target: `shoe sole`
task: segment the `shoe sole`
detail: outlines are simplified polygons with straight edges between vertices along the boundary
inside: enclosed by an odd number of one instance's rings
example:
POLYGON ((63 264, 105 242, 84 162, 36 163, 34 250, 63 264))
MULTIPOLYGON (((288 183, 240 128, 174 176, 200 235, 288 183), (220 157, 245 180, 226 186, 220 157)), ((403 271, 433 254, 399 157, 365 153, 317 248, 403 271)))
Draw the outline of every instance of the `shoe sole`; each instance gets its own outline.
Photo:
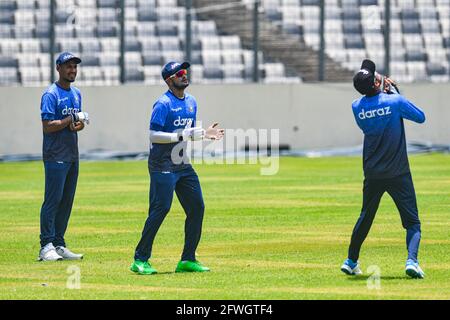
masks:
POLYGON ((140 272, 132 269, 131 267, 130 270, 130 271, 136 274, 141 275, 148 275, 157 274, 157 271, 156 271, 149 273, 140 272))
POLYGON ((197 273, 208 272, 211 270, 175 270, 175 273, 197 273))
POLYGON ((66 260, 83 260, 83 256, 82 256, 78 258, 64 258, 64 257, 61 259, 66 260))
POLYGON ((356 274, 349 268, 351 267, 346 266, 342 266, 341 269, 341 271, 347 275, 355 276, 354 275, 356 274))
POLYGON ((51 261, 62 261, 63 259, 64 258, 59 258, 55 260, 49 260, 41 258, 38 258, 38 261, 40 262, 44 262, 48 261, 46 262, 51 261))

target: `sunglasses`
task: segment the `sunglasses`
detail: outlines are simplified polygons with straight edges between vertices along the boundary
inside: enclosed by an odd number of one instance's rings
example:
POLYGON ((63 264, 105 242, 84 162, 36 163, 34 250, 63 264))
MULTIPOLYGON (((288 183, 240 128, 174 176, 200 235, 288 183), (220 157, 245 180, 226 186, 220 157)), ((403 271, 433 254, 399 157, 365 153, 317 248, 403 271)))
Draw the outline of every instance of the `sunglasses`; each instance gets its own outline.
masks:
POLYGON ((183 70, 180 70, 173 75, 169 77, 171 78, 177 76, 175 77, 181 78, 186 75, 187 75, 187 70, 185 69, 181 69, 183 70))

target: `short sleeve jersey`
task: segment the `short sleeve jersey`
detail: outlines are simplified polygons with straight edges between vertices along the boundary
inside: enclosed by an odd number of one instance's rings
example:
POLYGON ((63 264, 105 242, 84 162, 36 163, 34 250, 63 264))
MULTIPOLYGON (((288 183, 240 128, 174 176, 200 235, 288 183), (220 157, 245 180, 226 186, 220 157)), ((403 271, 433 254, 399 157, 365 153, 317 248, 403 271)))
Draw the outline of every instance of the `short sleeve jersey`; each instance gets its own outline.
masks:
MULTIPOLYGON (((77 113, 81 111, 82 101, 80 90, 76 87, 72 87, 68 90, 61 87, 55 82, 43 94, 41 100, 41 120, 61 120, 73 113, 77 113)), ((71 131, 69 127, 63 129, 52 133, 43 133, 43 161, 54 161, 75 162, 79 160, 78 143, 78 139, 77 132, 71 131)))

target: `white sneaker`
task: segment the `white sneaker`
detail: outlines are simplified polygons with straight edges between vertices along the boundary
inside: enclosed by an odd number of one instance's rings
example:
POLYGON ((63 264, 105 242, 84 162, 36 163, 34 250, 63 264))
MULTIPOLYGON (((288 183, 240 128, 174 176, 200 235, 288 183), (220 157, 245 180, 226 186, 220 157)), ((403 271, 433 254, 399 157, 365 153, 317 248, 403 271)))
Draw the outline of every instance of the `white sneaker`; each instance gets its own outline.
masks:
POLYGON ((341 267, 341 271, 348 275, 362 275, 363 273, 361 269, 360 268, 359 261, 355 262, 350 259, 346 259, 341 267))
POLYGON ((419 263, 412 260, 408 259, 406 263, 405 271, 407 275, 411 277, 412 278, 419 279, 423 279, 425 276, 425 274, 421 268, 420 269, 419 263))
POLYGON ((57 253, 55 248, 52 243, 49 243, 40 250, 39 254, 38 261, 56 261, 63 260, 63 257, 61 256, 57 253))
POLYGON ((68 249, 62 246, 58 246, 57 248, 56 246, 56 253, 61 256, 64 260, 79 260, 83 259, 83 254, 76 254, 72 252, 68 249))

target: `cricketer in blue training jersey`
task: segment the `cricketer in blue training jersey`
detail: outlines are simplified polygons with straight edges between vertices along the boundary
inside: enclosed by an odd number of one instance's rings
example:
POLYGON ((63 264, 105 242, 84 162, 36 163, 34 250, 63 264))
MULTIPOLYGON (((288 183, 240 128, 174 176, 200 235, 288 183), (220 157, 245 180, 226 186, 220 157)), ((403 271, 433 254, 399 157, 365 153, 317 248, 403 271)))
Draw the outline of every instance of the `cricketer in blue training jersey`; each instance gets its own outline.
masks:
POLYGON ((150 151, 148 161, 148 166, 150 178, 149 210, 141 238, 135 250, 134 261, 129 269, 139 274, 152 274, 157 272, 148 261, 151 256, 154 239, 163 221, 170 209, 175 191, 180 202, 186 214, 185 227, 185 242, 181 259, 176 268, 175 272, 204 272, 210 270, 196 259, 195 251, 200 240, 205 206, 198 177, 188 160, 187 156, 184 152, 189 140, 201 140, 205 138, 215 140, 221 139, 224 133, 224 129, 219 129, 216 122, 206 130, 196 126, 197 103, 194 97, 184 92, 188 85, 187 70, 190 65, 187 61, 183 63, 169 62, 162 68, 162 77, 170 89, 154 103, 150 123, 150 151))
POLYGON ((422 124, 425 120, 424 112, 393 89, 389 89, 393 81, 376 73, 374 63, 369 60, 364 60, 360 70, 354 77, 354 87, 364 96, 353 102, 352 109, 356 122, 364 134, 363 159, 364 176, 363 203, 361 213, 353 231, 348 253, 348 258, 341 267, 342 271, 351 275, 361 273, 358 263, 361 245, 367 236, 384 192, 388 192, 393 199, 400 213, 402 224, 406 231, 406 242, 408 253, 406 265, 406 274, 414 278, 423 278, 424 274, 418 263, 418 253, 421 234, 421 226, 418 214, 415 192, 409 166, 408 159, 404 125, 404 118, 422 124))
POLYGON ((59 80, 50 86, 43 94, 41 100, 41 117, 43 128, 43 159, 45 171, 45 194, 40 215, 40 240, 41 248, 39 255, 39 261, 72 260, 81 259, 84 255, 72 253, 67 247, 64 238, 72 208, 77 182, 79 165, 78 142, 77 132, 83 129, 85 123, 89 123, 88 114, 82 111, 82 100, 80 90, 75 87, 71 87, 71 83, 75 81, 77 73, 77 65, 82 61, 71 53, 65 52, 60 55, 56 62, 59 80))

